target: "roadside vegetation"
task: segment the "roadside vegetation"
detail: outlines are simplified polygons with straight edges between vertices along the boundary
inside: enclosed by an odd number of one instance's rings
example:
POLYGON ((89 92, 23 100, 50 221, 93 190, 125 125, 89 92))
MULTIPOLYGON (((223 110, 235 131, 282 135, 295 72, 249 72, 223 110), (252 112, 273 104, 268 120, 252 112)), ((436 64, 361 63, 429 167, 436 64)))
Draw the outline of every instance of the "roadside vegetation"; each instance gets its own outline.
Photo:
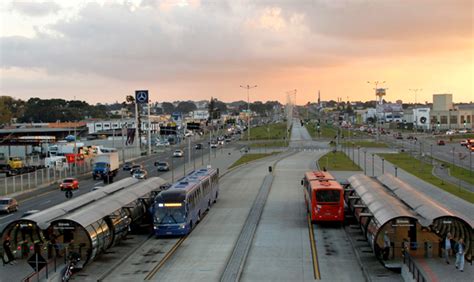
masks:
POLYGON ((358 146, 362 147, 381 148, 386 148, 388 147, 386 143, 373 141, 367 140, 369 141, 345 141, 341 143, 342 145, 347 146, 353 146, 358 147, 358 146))
POLYGON ((278 152, 273 152, 271 153, 263 153, 249 154, 245 154, 230 166, 229 169, 243 164, 263 158, 276 154, 278 154, 278 152))
POLYGON ((438 162, 444 164, 444 166, 450 170, 450 175, 457 178, 474 185, 474 172, 471 172, 471 176, 469 170, 455 165, 453 167, 452 163, 445 162, 438 159, 434 159, 438 162))
POLYGON ((333 139, 337 134, 337 128, 336 128, 331 125, 326 124, 324 123, 320 123, 320 134, 318 134, 317 127, 317 123, 315 122, 308 122, 305 126, 309 133, 312 138, 320 138, 318 137, 324 138, 328 138, 333 139))
POLYGON ((344 171, 361 171, 361 168, 357 165, 348 157, 343 153, 338 151, 336 152, 330 152, 321 157, 318 161, 318 162, 320 169, 326 168, 327 170, 344 171))
MULTIPOLYGON (((250 140, 282 140, 282 141, 287 137, 286 134, 286 123, 272 123, 266 125, 255 127, 250 129, 250 140)), ((241 140, 247 140, 247 133, 243 135, 242 136, 241 140)))
POLYGON ((251 143, 250 146, 252 148, 256 148, 275 147, 286 147, 288 146, 288 142, 284 140, 274 140, 266 142, 268 141, 255 143, 251 143))
POLYGON ((438 178, 432 174, 433 166, 430 164, 417 159, 413 157, 406 153, 400 153, 398 154, 377 154, 381 157, 395 165, 419 178, 436 186, 446 191, 471 203, 474 203, 474 193, 470 192, 455 185, 438 178))

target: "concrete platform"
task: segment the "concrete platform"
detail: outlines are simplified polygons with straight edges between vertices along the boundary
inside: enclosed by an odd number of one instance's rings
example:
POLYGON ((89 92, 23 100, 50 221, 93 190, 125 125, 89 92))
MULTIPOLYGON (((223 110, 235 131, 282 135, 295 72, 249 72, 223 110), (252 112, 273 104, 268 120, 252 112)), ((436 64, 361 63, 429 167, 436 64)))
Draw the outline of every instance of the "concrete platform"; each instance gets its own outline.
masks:
POLYGON ((474 281, 474 269, 473 265, 465 261, 464 272, 462 272, 455 268, 454 261, 455 263, 455 257, 450 257, 450 264, 447 264, 443 258, 435 257, 437 258, 415 258, 416 262, 427 276, 427 280, 435 282, 450 281, 463 282, 474 281))

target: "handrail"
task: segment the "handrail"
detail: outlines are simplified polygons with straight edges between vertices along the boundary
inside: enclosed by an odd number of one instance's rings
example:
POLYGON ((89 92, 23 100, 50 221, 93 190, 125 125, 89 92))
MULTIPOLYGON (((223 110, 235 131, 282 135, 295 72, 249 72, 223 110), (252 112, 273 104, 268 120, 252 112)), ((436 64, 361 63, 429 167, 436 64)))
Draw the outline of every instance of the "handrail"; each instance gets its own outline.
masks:
POLYGON ((426 276, 426 275, 423 270, 419 267, 418 263, 411 257, 409 253, 405 251, 403 255, 403 263, 408 266, 409 272, 412 273, 412 277, 415 281, 420 282, 425 282, 429 281, 426 276))

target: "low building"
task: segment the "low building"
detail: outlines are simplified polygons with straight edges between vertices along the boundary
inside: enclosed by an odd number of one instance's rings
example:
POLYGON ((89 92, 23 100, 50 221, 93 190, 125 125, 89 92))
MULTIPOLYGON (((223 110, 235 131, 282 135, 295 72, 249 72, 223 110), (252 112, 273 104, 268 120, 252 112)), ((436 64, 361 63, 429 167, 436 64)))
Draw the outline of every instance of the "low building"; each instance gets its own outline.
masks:
POLYGON ((467 104, 455 105, 452 101, 452 94, 433 94, 433 108, 430 112, 430 123, 431 129, 445 130, 452 129, 461 129, 465 128, 469 129, 473 129, 474 119, 474 103, 467 104))

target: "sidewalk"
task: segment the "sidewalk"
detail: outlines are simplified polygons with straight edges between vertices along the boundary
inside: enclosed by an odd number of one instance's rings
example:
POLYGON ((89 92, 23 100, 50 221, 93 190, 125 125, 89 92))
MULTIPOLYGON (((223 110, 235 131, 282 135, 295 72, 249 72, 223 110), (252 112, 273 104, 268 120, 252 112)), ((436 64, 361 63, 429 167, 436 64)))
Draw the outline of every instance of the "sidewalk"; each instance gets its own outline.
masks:
POLYGON ((449 281, 458 281, 456 282, 472 281, 474 276, 474 267, 466 261, 464 267, 464 272, 460 272, 459 270, 455 268, 455 258, 453 257, 450 258, 450 264, 446 264, 444 258, 435 257, 433 258, 415 258, 416 262, 428 277, 425 277, 430 281, 436 282, 449 281))

